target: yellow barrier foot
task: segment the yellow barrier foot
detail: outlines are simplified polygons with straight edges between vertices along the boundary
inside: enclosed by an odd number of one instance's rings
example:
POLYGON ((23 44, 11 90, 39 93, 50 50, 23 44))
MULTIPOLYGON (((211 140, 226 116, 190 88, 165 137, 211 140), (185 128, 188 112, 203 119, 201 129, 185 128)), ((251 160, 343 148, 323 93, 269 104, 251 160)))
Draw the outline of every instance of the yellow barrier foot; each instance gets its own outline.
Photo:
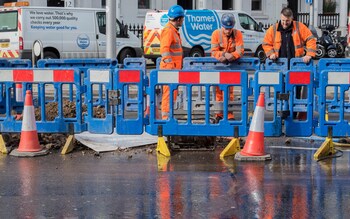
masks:
POLYGON ((164 137, 158 137, 158 139, 156 151, 161 154, 165 156, 170 157, 170 155, 171 155, 167 145, 165 141, 164 137))
POLYGON ((62 155, 64 155, 70 152, 74 149, 74 135, 69 135, 63 148, 61 152, 62 155))
POLYGON ((328 127, 328 136, 319 149, 315 152, 314 156, 314 160, 319 160, 328 156, 335 154, 336 152, 335 153, 334 143, 332 139, 332 127, 328 127))
POLYGON ((328 136, 321 146, 315 153, 314 156, 314 160, 318 160, 323 158, 327 156, 335 154, 334 144, 332 138, 328 136))
POLYGON ((168 168, 167 167, 168 163, 170 159, 171 158, 163 155, 164 154, 157 153, 157 161, 158 171, 167 171, 168 168))
POLYGON ((220 154, 220 157, 221 159, 227 156, 235 155, 235 154, 241 150, 240 147, 240 142, 238 138, 233 138, 225 148, 220 154))
POLYGON ((0 149, 1 153, 6 154, 8 154, 9 151, 8 150, 6 147, 6 144, 3 138, 2 134, 0 134, 0 149))

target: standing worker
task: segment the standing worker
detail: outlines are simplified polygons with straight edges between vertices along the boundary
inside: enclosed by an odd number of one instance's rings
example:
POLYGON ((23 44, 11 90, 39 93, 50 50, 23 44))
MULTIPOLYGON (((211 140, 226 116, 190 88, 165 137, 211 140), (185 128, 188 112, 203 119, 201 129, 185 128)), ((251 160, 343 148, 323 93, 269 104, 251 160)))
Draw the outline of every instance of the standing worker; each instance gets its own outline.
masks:
POLYGON ((281 12, 281 20, 277 23, 271 26, 267 31, 262 44, 267 57, 272 60, 276 60, 278 58, 288 58, 288 62, 291 58, 298 57, 302 57, 304 63, 309 63, 313 56, 315 58, 316 50, 316 39, 308 28, 302 23, 297 21, 293 21, 293 11, 289 8, 283 8, 281 12), (304 46, 307 53, 304 56, 304 46))
MULTIPOLYGON (((179 29, 182 25, 184 20, 184 9, 178 5, 173 5, 168 11, 169 21, 163 29, 161 33, 160 42, 160 51, 162 58, 161 57, 160 69, 182 69, 182 65, 183 53, 182 44, 180 36, 179 29)), ((169 86, 165 85, 163 87, 162 102, 161 107, 162 119, 164 120, 168 119, 170 105, 169 101, 170 95, 170 90, 169 86)), ((174 92, 174 100, 177 95, 177 92, 174 92)))
MULTIPOLYGON (((233 28, 235 24, 235 19, 233 13, 224 13, 221 18, 221 22, 222 28, 216 30, 212 33, 211 44, 211 56, 215 58, 220 62, 225 63, 232 62, 242 57, 244 53, 244 48, 243 37, 242 32, 238 30, 233 28)), ((216 85, 216 101, 223 101, 223 91, 216 85)), ((230 100, 233 101, 234 99, 234 88, 230 86, 230 100)), ((218 123, 223 117, 223 112, 217 114, 215 119, 218 123)), ((228 120, 234 119, 234 115, 230 112, 228 114, 228 120)))
MULTIPOLYGON (((281 20, 277 23, 269 28, 267 31, 262 44, 267 57, 272 60, 276 60, 278 58, 288 58, 288 66, 291 58, 298 57, 302 57, 303 63, 309 63, 316 54, 316 39, 313 35, 311 31, 302 23, 297 21, 293 21, 293 11, 289 8, 283 8, 281 12, 281 20)), ((307 90, 302 86, 296 86, 296 98, 307 98, 307 90)), ((306 112, 300 112, 296 117, 301 120, 306 120, 306 112)))

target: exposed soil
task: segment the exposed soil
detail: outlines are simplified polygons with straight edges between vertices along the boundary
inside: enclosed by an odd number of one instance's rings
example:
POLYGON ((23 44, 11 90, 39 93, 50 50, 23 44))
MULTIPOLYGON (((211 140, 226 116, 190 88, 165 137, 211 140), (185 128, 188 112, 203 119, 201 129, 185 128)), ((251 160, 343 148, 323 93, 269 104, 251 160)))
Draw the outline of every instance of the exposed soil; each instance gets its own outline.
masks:
MULTIPOLYGON (((68 134, 61 134, 39 133, 38 136, 40 145, 49 149, 61 149, 64 145, 67 139, 68 134)), ((58 115, 58 102, 51 102, 46 104, 46 110, 45 108, 46 116, 46 121, 53 121, 58 115)), ((3 137, 7 147, 14 148, 18 147, 20 140, 20 133, 7 134, 5 133, 3 137)), ((64 101, 63 108, 63 114, 65 118, 76 118, 76 106, 74 102, 68 101, 64 101)), ((94 107, 93 112, 95 118, 105 118, 105 109, 102 107, 94 107)), ((35 108, 35 115, 36 121, 41 120, 41 108, 35 108)), ((87 106, 83 104, 82 110, 84 116, 87 112, 87 106)), ((78 142, 74 141, 75 148, 85 146, 78 142)), ((18 115, 17 118, 18 120, 22 120, 22 115, 18 115)), ((14 116, 17 113, 13 112, 14 116)))

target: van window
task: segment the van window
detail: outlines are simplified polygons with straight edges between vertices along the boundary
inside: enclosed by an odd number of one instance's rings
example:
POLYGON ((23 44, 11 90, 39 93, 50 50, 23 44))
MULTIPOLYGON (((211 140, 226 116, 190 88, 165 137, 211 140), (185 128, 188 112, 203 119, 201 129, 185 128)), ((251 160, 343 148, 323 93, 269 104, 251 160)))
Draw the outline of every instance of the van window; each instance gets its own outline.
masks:
POLYGON ((259 30, 259 26, 257 22, 249 16, 246 14, 240 14, 242 13, 238 14, 241 27, 244 29, 253 31, 257 31, 264 32, 261 30, 259 30))
MULTIPOLYGON (((97 16, 98 28, 100 33, 106 35, 106 13, 104 12, 97 12, 97 16)), ((117 19, 116 22, 116 33, 117 37, 121 37, 121 25, 119 21, 117 19)))
POLYGON ((1 12, 0 15, 0 32, 4 32, 17 31, 17 23, 18 25, 17 16, 18 12, 16 11, 7 11, 5 12, 1 12))

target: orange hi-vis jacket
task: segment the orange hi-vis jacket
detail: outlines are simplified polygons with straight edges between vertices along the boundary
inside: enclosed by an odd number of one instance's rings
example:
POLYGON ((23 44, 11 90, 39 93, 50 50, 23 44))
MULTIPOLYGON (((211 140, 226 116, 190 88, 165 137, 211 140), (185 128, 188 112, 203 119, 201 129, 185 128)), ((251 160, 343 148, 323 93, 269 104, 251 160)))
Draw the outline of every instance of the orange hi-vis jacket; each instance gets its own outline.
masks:
MULTIPOLYGON (((160 69, 182 69, 182 65, 183 53, 182 44, 180 36, 178 29, 168 22, 161 32, 160 45, 160 52, 162 57, 160 65, 160 69)), ((169 114, 170 106, 169 100, 170 98, 170 87, 165 85, 161 88, 163 89, 161 109, 162 115, 162 119, 167 119, 169 114)), ((174 101, 177 95, 177 89, 174 92, 174 101)))
POLYGON ((226 37, 223 32, 223 29, 218 29, 213 32, 211 40, 211 56, 216 58, 217 60, 227 52, 231 53, 234 57, 236 59, 238 59, 242 57, 244 53, 244 49, 243 36, 240 30, 233 29, 233 33, 232 37, 226 37))
POLYGON ((160 65, 160 69, 181 69, 182 67, 183 52, 181 38, 180 39, 180 34, 176 27, 174 27, 171 23, 167 23, 165 27, 162 29, 160 41, 160 52, 162 57, 160 65))
MULTIPOLYGON (((300 57, 304 56, 304 47, 305 45, 306 55, 313 57, 315 57, 316 51, 316 39, 308 28, 302 23, 293 20, 292 36, 294 44, 295 52, 295 57, 300 57)), ((280 31, 277 31, 278 25, 280 23, 276 23, 269 28, 266 33, 262 45, 265 52, 268 57, 275 52, 276 57, 279 57, 279 52, 282 42, 281 35, 280 31)))

